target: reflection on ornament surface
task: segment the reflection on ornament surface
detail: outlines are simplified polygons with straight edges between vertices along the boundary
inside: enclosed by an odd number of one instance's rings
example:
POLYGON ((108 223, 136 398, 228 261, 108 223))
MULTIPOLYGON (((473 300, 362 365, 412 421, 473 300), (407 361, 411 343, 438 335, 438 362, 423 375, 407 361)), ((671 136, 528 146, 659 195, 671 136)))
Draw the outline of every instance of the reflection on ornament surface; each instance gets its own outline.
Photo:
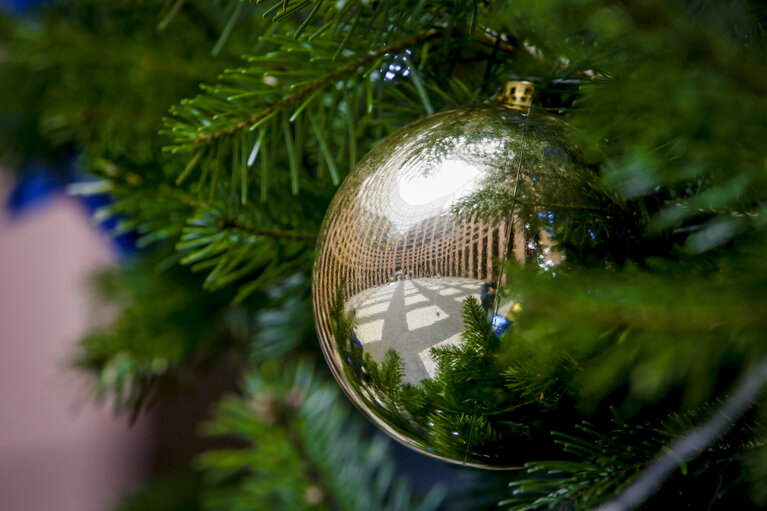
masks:
POLYGON ((496 298, 496 288, 505 283, 500 262, 507 259, 538 266, 542 271, 552 271, 566 256, 569 237, 598 232, 604 216, 598 204, 600 194, 593 175, 581 165, 565 141, 567 127, 559 118, 495 104, 471 106, 434 115, 398 130, 372 150, 342 184, 325 217, 314 271, 313 290, 316 322, 323 350, 335 377, 356 405, 384 431, 404 444, 436 457, 473 466, 506 467, 524 424, 511 437, 504 425, 514 420, 514 394, 505 390, 503 345, 499 335, 510 328, 519 305, 510 297, 496 298), (466 335, 467 325, 473 325, 472 335, 466 335))

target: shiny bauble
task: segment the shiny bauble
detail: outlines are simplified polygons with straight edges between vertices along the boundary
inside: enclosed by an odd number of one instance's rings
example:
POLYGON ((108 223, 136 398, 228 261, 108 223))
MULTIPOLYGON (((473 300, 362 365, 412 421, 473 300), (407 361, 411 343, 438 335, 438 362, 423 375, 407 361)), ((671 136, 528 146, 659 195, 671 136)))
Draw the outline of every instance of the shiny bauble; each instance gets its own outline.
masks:
POLYGON ((442 112, 410 124, 385 139, 364 157, 342 184, 328 210, 321 230, 313 278, 313 297, 316 323, 322 348, 332 372, 352 401, 382 430, 405 445, 432 456, 467 465, 494 468, 508 466, 519 444, 525 441, 527 425, 515 423, 513 395, 507 392, 497 351, 503 349, 503 336, 496 336, 491 323, 503 323, 506 331, 520 305, 512 297, 496 298, 497 287, 506 284, 501 262, 507 259, 553 272, 570 253, 588 251, 606 217, 602 205, 606 200, 592 171, 582 164, 568 141, 568 127, 560 117, 499 104, 484 104, 442 112), (464 318, 471 316, 485 322, 483 348, 466 348, 464 318))

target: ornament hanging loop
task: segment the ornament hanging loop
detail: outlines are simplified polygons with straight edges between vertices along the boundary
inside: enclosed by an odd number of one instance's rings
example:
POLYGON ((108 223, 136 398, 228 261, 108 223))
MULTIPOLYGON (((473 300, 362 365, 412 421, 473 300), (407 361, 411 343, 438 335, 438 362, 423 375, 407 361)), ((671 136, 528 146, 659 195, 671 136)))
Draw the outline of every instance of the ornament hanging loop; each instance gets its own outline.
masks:
POLYGON ((534 90, 535 86, 533 82, 525 81, 509 81, 504 86, 503 90, 497 95, 497 100, 511 106, 526 109, 531 108, 533 101, 534 90))

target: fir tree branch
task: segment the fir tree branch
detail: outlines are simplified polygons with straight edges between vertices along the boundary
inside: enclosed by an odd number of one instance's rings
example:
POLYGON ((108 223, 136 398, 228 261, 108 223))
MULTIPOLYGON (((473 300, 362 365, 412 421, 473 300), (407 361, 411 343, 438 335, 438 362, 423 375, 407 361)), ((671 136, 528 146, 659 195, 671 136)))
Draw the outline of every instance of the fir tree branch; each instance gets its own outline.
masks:
POLYGON ((322 490, 322 501, 331 510, 343 509, 332 487, 323 475, 322 468, 311 455, 307 447, 307 439, 302 435, 300 430, 297 426, 300 419, 297 408, 302 405, 305 398, 302 388, 294 387, 287 392, 284 400, 288 406, 283 406, 285 413, 280 414, 280 426, 286 430, 288 439, 299 458, 304 462, 304 473, 308 480, 316 487, 322 490))
POLYGON ((289 105, 297 103, 306 98, 319 89, 329 84, 337 81, 353 73, 358 69, 374 62, 387 54, 398 53, 411 46, 437 37, 440 33, 437 29, 431 29, 423 33, 415 35, 400 42, 383 48, 373 53, 344 65, 339 71, 313 82, 297 92, 278 101, 271 106, 255 114, 251 118, 210 134, 200 136, 189 142, 194 146, 206 145, 246 129, 279 111, 289 105))
POLYGON ((233 230, 250 235, 263 236, 276 239, 304 241, 308 243, 313 243, 316 239, 316 234, 311 232, 306 232, 288 229, 282 229, 254 226, 248 225, 235 219, 227 219, 220 224, 220 230, 233 230))
POLYGON ((663 454, 654 461, 626 488, 621 492, 617 498, 601 506, 597 511, 628 511, 638 507, 657 491, 668 477, 681 466, 695 459, 709 446, 725 435, 754 404, 767 384, 767 359, 764 359, 749 371, 736 388, 734 393, 707 422, 686 434, 664 450, 663 454))
POLYGON ((392 511, 433 511, 439 506, 443 493, 439 485, 431 489, 425 498, 417 498, 402 477, 395 476, 393 461, 388 453, 388 442, 378 435, 372 439, 363 433, 358 415, 353 415, 339 393, 338 387, 317 377, 312 363, 302 360, 297 364, 273 360, 262 365, 247 375, 243 397, 229 396, 220 403, 213 419, 203 425, 203 434, 237 436, 246 442, 241 448, 206 452, 200 459, 200 464, 215 484, 211 489, 211 500, 220 506, 212 509, 232 509, 222 503, 246 501, 248 508, 259 509, 323 510, 334 511, 369 509, 392 511))
POLYGON ((664 2, 657 3, 633 0, 618 0, 615 2, 626 11, 634 21, 646 29, 664 29, 684 37, 687 47, 683 51, 690 55, 705 55, 708 62, 712 63, 735 82, 744 85, 759 94, 763 95, 767 94, 767 72, 764 67, 748 59, 744 59, 742 54, 730 45, 720 39, 716 39, 712 32, 704 30, 680 31, 680 24, 674 21, 678 18, 685 18, 684 13, 676 12, 669 12, 668 4, 664 2))
POLYGON ((517 203, 524 205, 532 206, 545 209, 562 210, 594 211, 596 212, 607 213, 609 209, 602 207, 585 204, 577 204, 555 203, 543 202, 534 200, 530 201, 516 199, 517 203))

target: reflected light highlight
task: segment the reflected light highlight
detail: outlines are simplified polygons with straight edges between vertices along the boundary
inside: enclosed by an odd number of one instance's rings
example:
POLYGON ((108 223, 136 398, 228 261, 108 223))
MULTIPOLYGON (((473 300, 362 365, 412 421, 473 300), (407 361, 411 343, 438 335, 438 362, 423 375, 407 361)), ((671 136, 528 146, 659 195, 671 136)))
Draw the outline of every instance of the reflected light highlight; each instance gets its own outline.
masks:
POLYGON ((401 199, 409 205, 424 205, 434 201, 447 201, 451 203, 473 191, 476 187, 479 176, 483 174, 482 170, 475 164, 470 164, 458 159, 450 159, 443 162, 434 172, 427 174, 403 175, 398 182, 398 192, 401 199))

